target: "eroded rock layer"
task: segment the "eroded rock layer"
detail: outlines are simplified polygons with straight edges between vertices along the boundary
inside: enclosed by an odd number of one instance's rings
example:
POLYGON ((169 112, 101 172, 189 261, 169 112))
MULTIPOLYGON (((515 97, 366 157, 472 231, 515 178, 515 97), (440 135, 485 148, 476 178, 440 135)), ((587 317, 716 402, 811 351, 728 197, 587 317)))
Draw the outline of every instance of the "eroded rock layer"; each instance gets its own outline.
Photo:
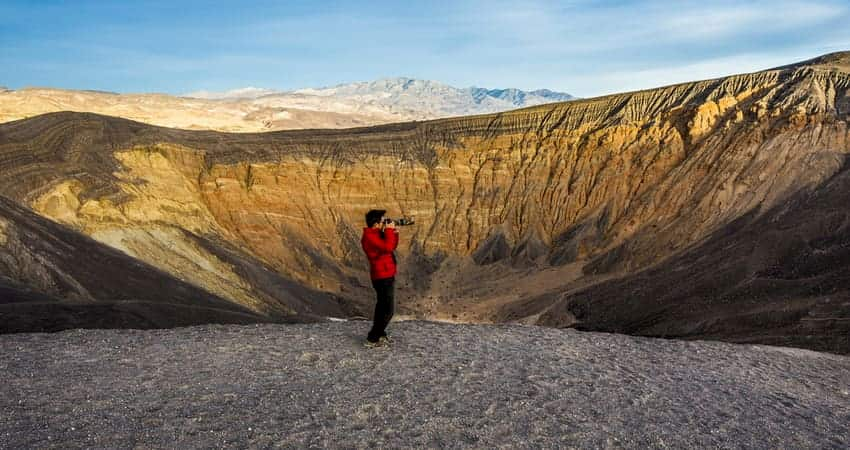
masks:
POLYGON ((224 323, 252 323, 270 320, 230 301, 174 277, 152 266, 131 258, 119 251, 45 218, 0 196, 0 309, 0 332, 30 331, 53 331, 77 327, 113 328, 118 327, 148 328, 188 325, 204 321, 224 323))
MULTIPOLYGON (((333 315, 370 315, 372 293, 359 241, 364 212, 373 206, 388 209, 391 215, 415 215, 416 225, 403 229, 399 253, 402 270, 397 285, 400 313, 461 320, 490 321, 517 320, 574 326, 568 315, 551 316, 568 294, 637 272, 699 247, 708 237, 744 216, 756 219, 802 193, 816 189, 838 173, 850 148, 850 79, 847 53, 756 73, 488 115, 343 130, 307 130, 254 134, 179 131, 92 114, 58 113, 0 125, 0 161, 4 172, 0 192, 59 222, 261 314, 290 312, 256 274, 269 271, 292 282, 272 291, 303 287, 303 311, 333 315)), ((760 258, 759 254, 735 254, 712 247, 718 258, 760 258)), ((781 324, 766 324, 781 333, 804 333, 788 329, 788 319, 781 324)), ((674 321, 679 317, 662 309, 657 316, 674 321)), ((659 283, 673 279, 664 271, 657 273, 659 283)), ((718 329, 717 338, 733 337, 726 329, 718 329)), ((786 301, 768 295, 755 302, 786 301)), ((603 319, 600 328, 618 329, 603 319)))

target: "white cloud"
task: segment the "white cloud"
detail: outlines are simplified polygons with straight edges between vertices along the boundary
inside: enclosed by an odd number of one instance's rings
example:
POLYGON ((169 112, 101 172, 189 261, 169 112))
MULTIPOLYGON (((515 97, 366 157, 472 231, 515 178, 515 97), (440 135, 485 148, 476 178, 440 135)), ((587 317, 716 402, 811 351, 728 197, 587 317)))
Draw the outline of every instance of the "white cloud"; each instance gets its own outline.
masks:
POLYGON ((690 64, 674 65, 642 70, 627 70, 596 74, 585 77, 573 77, 570 82, 575 85, 585 85, 591 94, 585 96, 597 96, 653 88, 686 82, 718 78, 731 75, 759 71, 808 59, 818 55, 810 50, 799 49, 791 52, 765 54, 761 53, 744 53, 718 58, 709 59, 690 64))
POLYGON ((584 54, 627 48, 655 46, 666 44, 702 43, 754 34, 781 32, 797 32, 839 18, 848 13, 848 6, 840 3, 824 1, 779 1, 739 2, 684 1, 674 2, 636 2, 609 6, 604 4, 576 7, 555 2, 538 1, 518 3, 463 3, 453 14, 454 28, 466 30, 477 39, 477 47, 505 52, 519 51, 557 55, 584 54))
POLYGON ((750 31, 779 31, 817 24, 840 16, 846 12, 847 7, 831 4, 808 2, 779 2, 752 4, 732 4, 721 7, 702 5, 678 14, 674 14, 660 23, 660 29, 670 33, 679 33, 692 38, 705 38, 727 36, 750 31))

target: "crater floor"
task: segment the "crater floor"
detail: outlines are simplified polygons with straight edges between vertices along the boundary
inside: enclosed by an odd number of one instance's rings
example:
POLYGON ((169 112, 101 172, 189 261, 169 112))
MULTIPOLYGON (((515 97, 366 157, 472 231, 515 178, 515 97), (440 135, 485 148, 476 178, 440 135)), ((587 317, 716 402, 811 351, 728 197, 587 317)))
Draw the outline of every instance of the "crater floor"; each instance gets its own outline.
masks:
POLYGON ((191 447, 282 448, 328 447, 377 448, 424 446, 435 448, 562 447, 695 448, 797 448, 850 447, 850 357, 789 348, 701 341, 678 341, 517 325, 475 325, 412 321, 391 322, 388 331, 396 340, 391 348, 366 349, 361 342, 370 324, 367 320, 311 324, 210 325, 162 330, 72 330, 50 334, 0 335, 0 439, 2 448, 187 448, 191 447))

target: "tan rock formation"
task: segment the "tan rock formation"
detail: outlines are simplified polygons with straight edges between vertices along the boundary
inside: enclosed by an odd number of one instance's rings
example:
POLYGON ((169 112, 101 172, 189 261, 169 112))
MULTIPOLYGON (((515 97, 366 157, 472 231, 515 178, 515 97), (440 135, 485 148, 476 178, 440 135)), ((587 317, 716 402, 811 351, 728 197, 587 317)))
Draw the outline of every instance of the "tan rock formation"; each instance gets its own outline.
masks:
POLYGON ((340 128, 378 124, 405 119, 389 112, 375 111, 364 112, 354 111, 341 112, 317 110, 295 106, 268 105, 247 100, 211 100, 171 96, 163 94, 120 94, 92 91, 79 91, 44 88, 29 88, 20 90, 0 91, 0 122, 14 121, 51 112, 68 111, 89 112, 131 119, 155 125, 182 129, 213 130, 235 132, 252 132, 276 130, 315 128, 340 128))
MULTIPOLYGON (((0 332, 53 331, 77 327, 113 328, 118 327, 146 328, 169 327, 209 322, 246 324, 280 319, 258 314, 198 287, 177 279, 156 268, 61 225, 44 218, 4 197, 0 197, 0 332)), ((305 315, 292 315, 303 320, 316 320, 305 315)))

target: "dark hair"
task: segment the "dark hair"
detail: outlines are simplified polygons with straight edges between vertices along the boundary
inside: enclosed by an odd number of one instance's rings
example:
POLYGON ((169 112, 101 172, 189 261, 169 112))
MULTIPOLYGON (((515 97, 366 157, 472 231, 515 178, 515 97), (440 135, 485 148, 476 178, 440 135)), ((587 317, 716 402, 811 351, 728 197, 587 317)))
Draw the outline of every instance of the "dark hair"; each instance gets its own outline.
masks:
POLYGON ((367 227, 372 227, 374 224, 379 222, 381 218, 386 212, 386 210, 372 209, 366 213, 365 218, 367 227))

